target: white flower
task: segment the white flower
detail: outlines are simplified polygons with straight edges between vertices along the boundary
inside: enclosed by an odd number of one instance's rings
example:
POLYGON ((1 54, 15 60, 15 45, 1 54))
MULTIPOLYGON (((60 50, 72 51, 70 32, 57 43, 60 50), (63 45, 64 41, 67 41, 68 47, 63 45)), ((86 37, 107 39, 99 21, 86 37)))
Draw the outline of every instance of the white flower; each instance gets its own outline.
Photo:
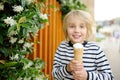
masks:
POLYGON ((66 1, 64 0, 61 1, 63 2, 61 3, 66 4, 66 1))
POLYGON ((10 60, 14 60, 14 57, 12 56, 10 56, 10 60))
POLYGON ((18 43, 23 43, 24 41, 23 37, 22 39, 19 40, 18 43))
POLYGON ((27 49, 27 48, 31 48, 33 44, 34 43, 25 43, 23 46, 24 51, 28 50, 27 49))
POLYGON ((24 70, 28 68, 33 65, 33 62, 31 61, 23 67, 24 70))
POLYGON ((32 43, 26 43, 25 42, 24 47, 29 48, 34 44, 32 43))
POLYGON ((17 54, 15 55, 10 57, 11 60, 18 60, 19 56, 19 54, 17 54))
POLYGON ((17 34, 17 31, 11 31, 8 35, 8 37, 10 37, 17 34))
POLYGON ((47 14, 42 14, 41 12, 40 17, 40 18, 44 19, 42 20, 48 19, 47 14))
POLYGON ((17 38, 10 37, 10 41, 13 45, 17 40, 17 38))
POLYGON ((0 10, 3 10, 4 8, 4 6, 1 2, 0 4, 0 10))
POLYGON ((22 77, 18 77, 20 78, 17 78, 17 80, 22 80, 22 77))
POLYGON ((31 77, 27 77, 29 78, 25 77, 24 80, 31 80, 31 77))
POLYGON ((38 33, 39 29, 37 26, 34 26, 35 31, 34 32, 35 35, 38 33))
POLYGON ((18 6, 14 5, 13 7, 13 11, 18 12, 19 12, 19 13, 23 11, 23 7, 22 6, 18 6))
POLYGON ((15 60, 18 60, 19 56, 17 53, 14 57, 15 60))
POLYGON ((13 17, 7 17, 7 19, 4 19, 4 22, 8 25, 12 26, 17 24, 15 20, 13 19, 11 18, 13 17))
POLYGON ((43 80, 43 76, 36 76, 35 80, 43 80))
POLYGON ((69 3, 72 4, 73 2, 73 0, 69 0, 69 3))

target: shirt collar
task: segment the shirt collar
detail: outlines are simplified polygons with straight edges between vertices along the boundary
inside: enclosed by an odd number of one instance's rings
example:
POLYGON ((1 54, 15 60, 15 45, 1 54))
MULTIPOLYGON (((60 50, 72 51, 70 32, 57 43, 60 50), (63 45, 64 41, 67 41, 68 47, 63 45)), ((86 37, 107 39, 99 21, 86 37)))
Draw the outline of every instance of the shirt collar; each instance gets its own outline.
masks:
MULTIPOLYGON (((84 46, 84 48, 87 43, 87 41, 85 41, 81 44, 84 46)), ((73 47, 73 44, 71 42, 70 40, 68 44, 69 44, 69 46, 73 47)))

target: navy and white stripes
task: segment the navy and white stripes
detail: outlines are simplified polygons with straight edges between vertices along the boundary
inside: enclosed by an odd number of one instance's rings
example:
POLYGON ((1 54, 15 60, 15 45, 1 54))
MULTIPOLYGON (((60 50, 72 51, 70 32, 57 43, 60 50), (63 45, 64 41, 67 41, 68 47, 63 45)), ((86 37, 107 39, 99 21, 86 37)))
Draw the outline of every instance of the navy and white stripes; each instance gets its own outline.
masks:
MULTIPOLYGON (((89 42, 84 42, 84 47, 83 62, 84 67, 88 73, 88 80, 113 80, 113 76, 108 62, 107 58, 106 58, 104 53, 99 46, 98 47, 95 43, 89 42)), ((54 58, 54 62, 53 67, 52 74, 54 78, 54 80, 74 80, 74 79, 71 73, 67 72, 66 67, 66 66, 70 61, 71 60, 74 58, 73 49, 73 47, 71 43, 67 41, 63 41, 60 45, 57 50, 54 58)))

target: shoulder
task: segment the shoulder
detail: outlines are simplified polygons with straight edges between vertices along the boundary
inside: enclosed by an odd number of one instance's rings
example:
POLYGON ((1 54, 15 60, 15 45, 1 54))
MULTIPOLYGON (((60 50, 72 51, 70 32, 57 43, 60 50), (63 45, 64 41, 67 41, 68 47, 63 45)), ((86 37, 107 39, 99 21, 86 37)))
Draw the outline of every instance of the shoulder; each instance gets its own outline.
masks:
POLYGON ((62 41, 59 45, 59 47, 65 47, 69 46, 69 42, 67 41, 62 41))
POLYGON ((58 47, 57 50, 62 51, 66 51, 73 50, 73 48, 74 47, 70 46, 69 41, 62 41, 58 47))
POLYGON ((89 40, 85 46, 85 48, 96 49, 100 49, 100 46, 97 46, 99 45, 95 42, 89 42, 89 40))
POLYGON ((104 55, 104 53, 103 49, 99 46, 98 45, 96 42, 87 42, 87 43, 84 48, 86 53, 91 53, 95 55, 104 55))
POLYGON ((92 42, 88 41, 86 45, 87 46, 95 46, 99 47, 97 43, 96 42, 92 42))

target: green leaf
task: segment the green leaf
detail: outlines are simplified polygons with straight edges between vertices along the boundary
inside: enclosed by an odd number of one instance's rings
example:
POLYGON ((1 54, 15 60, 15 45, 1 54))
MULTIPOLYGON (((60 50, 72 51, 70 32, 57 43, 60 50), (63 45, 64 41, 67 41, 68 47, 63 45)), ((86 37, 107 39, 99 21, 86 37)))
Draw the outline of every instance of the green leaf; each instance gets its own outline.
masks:
POLYGON ((11 31, 13 31, 17 28, 15 24, 14 26, 9 27, 8 31, 8 35, 11 31))
POLYGON ((28 19, 28 22, 32 24, 33 25, 35 25, 36 24, 35 20, 28 19))
POLYGON ((27 37, 28 30, 27 29, 23 29, 23 33, 22 33, 25 38, 27 37))
POLYGON ((3 44, 3 37, 4 36, 0 35, 0 44, 3 44))
POLYGON ((28 18, 32 18, 35 14, 35 12, 30 12, 29 15, 27 15, 28 18))
POLYGON ((10 52, 10 50, 5 48, 6 47, 2 47, 1 49, 0 47, 0 52, 3 53, 4 56, 7 57, 11 54, 9 54, 10 52))
POLYGON ((0 27, 5 27, 7 25, 4 23, 0 23, 0 27))
POLYGON ((21 3, 24 8, 26 1, 26 0, 21 0, 21 3))
POLYGON ((25 22, 26 21, 26 17, 24 16, 20 18, 18 22, 19 24, 25 22))
POLYGON ((45 2, 47 0, 40 0, 41 2, 45 2))
POLYGON ((27 23, 23 23, 20 25, 24 28, 30 28, 31 24, 27 23))
POLYGON ((6 62, 4 65, 4 67, 10 67, 14 66, 19 62, 10 61, 12 62, 6 62))
POLYGON ((0 62, 0 69, 3 69, 4 68, 4 64, 1 64, 0 62))
POLYGON ((36 58, 34 61, 35 67, 42 69, 44 68, 45 64, 45 62, 44 61, 39 59, 40 58, 36 58))

